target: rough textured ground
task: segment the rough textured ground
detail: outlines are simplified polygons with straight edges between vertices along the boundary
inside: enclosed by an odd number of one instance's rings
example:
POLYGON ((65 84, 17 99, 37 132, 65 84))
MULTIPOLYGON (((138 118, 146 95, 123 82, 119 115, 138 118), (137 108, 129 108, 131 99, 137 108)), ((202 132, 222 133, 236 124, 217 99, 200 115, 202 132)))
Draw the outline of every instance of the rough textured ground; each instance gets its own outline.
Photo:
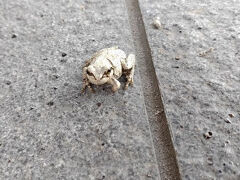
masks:
MULTIPOLYGON (((240 180, 240 33, 240 2, 232 0, 227 1, 213 0, 180 1, 172 0, 139 0, 148 40, 144 35, 145 31, 140 24, 128 25, 128 15, 139 15, 139 12, 128 13, 124 0, 54 0, 48 1, 40 0, 1 0, 0 5, 0 170, 0 179, 143 179, 160 179, 154 154, 147 116, 144 104, 145 99, 155 145, 158 160, 165 159, 157 164, 169 161, 168 154, 174 154, 169 138, 168 124, 176 153, 182 179, 207 180, 213 179, 240 180), (81 66, 97 50, 117 44, 128 53, 133 51, 130 32, 132 32, 136 50, 143 50, 136 53, 140 64, 152 67, 139 67, 141 75, 136 71, 135 86, 126 91, 121 90, 116 94, 112 94, 109 87, 99 87, 96 94, 81 95, 81 66), (163 98, 167 122, 161 108, 160 97, 154 98, 155 92, 149 93, 145 88, 159 89, 155 80, 158 81, 163 98), (157 30, 152 23, 158 16, 162 26, 157 30), (157 108, 158 104, 161 116, 156 114, 157 108), (144 82, 150 78, 155 82, 144 82), (151 49, 147 49, 147 39, 151 49), (167 129, 163 131, 158 133, 158 129, 167 129), (167 147, 171 149, 167 155, 167 147), (155 68, 156 74, 151 72, 155 68), (141 34, 145 37, 137 37, 141 34), (168 135, 164 136, 165 131, 168 135)), ((161 174, 168 175, 172 168, 159 166, 161 174)), ((137 8, 135 2, 126 0, 129 10, 137 8)), ((141 16, 130 18, 130 22, 141 22, 141 16)), ((171 163, 175 166, 174 162, 175 158, 171 157, 171 163)), ((160 96, 158 91, 155 95, 160 96)))
POLYGON ((171 126, 173 138, 181 173, 183 179, 227 179, 231 180, 240 178, 240 110, 240 2, 232 0, 226 1, 214 0, 178 1, 172 0, 168 1, 160 0, 140 0, 140 4, 151 49, 154 63, 164 101, 164 105, 168 120, 171 126), (157 16, 163 26, 159 29, 154 28, 152 23, 157 16), (204 138, 203 134, 212 132, 212 137, 208 139, 204 138), (232 113, 235 117, 230 117, 232 113))
POLYGON ((2 0, 0 4, 0 131, 0 179, 135 179, 158 179, 158 171, 154 156, 150 134, 138 72, 135 76, 135 86, 126 91, 121 90, 116 94, 112 94, 109 88, 98 88, 96 94, 80 95, 82 66, 85 60, 97 50, 117 44, 127 52, 131 52, 131 38, 127 21, 126 9, 123 1, 86 0, 81 2, 76 0, 57 0, 45 1, 34 0, 28 1, 18 0, 14 1, 2 0))
POLYGON ((161 95, 160 90, 151 55, 151 51, 148 42, 145 30, 143 21, 141 17, 141 13, 139 5, 136 0, 125 0, 128 9, 129 21, 132 33, 136 55, 138 67, 140 74, 141 81, 142 87, 148 118, 149 123, 152 134, 155 152, 161 179, 179 180, 180 178, 179 170, 174 149, 170 132, 167 119, 165 114, 161 95))

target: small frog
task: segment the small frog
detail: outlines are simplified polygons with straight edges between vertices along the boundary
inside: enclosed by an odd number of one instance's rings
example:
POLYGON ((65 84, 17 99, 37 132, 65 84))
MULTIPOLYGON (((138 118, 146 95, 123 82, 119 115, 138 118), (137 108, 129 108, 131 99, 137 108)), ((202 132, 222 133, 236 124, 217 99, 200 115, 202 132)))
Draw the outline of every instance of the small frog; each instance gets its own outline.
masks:
POLYGON ((120 88, 120 83, 117 79, 121 77, 123 73, 124 74, 126 75, 127 81, 125 85, 125 89, 127 89, 129 85, 133 85, 133 78, 135 66, 135 55, 129 53, 128 57, 127 57, 124 51, 123 51, 117 47, 113 47, 109 48, 106 48, 99 51, 94 54, 93 57, 86 61, 86 63, 84 67, 83 68, 83 87, 82 92, 84 92, 87 87, 92 91, 90 92, 94 92, 94 91, 91 86, 91 84, 100 85, 107 83, 112 85, 112 91, 115 92, 120 88))

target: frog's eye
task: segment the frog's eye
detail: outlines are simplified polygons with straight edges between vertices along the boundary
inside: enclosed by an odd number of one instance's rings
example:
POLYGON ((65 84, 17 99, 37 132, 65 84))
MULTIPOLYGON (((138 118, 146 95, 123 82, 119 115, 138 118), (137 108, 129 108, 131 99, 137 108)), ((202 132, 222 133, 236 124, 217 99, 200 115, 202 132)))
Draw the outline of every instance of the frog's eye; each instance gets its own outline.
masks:
POLYGON ((111 73, 111 69, 110 69, 106 71, 105 70, 104 75, 107 75, 111 73))
POLYGON ((95 75, 87 70, 87 74, 90 76, 94 76, 95 75))

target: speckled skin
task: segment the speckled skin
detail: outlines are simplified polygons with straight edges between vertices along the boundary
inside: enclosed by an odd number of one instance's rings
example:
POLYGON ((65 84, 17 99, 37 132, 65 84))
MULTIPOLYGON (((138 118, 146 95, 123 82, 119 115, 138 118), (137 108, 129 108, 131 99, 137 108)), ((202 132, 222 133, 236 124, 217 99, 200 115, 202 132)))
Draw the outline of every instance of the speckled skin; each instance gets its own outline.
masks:
POLYGON ((133 79, 135 67, 135 55, 131 54, 127 56, 124 51, 120 49, 116 46, 108 48, 105 48, 95 53, 91 58, 87 60, 85 65, 83 68, 83 83, 84 81, 82 92, 84 92, 87 86, 92 92, 93 90, 90 84, 101 85, 102 85, 107 83, 112 85, 112 91, 115 92, 119 89, 121 85, 119 81, 117 80, 123 75, 121 74, 125 74, 126 76, 127 81, 125 85, 125 89, 127 89, 129 85, 133 85, 133 79))
POLYGON ((236 180, 240 179, 240 120, 240 33, 240 2, 235 0, 223 1, 213 0, 207 1, 197 0, 193 1, 159 0, 140 0, 141 9, 152 53, 154 64, 159 82, 161 91, 163 95, 164 105, 168 121, 171 126, 174 143, 182 178, 188 180, 209 180, 213 179, 232 180, 236 180), (161 26, 160 30, 153 27, 153 22, 156 17, 160 17, 161 26), (207 138, 203 135, 209 132, 212 132, 211 138, 207 138), (230 119, 232 123, 227 123, 226 119, 230 119), (233 114, 235 116, 230 118, 229 114, 233 114))
POLYGON ((30 0, 26 1, 20 0, 0 0, 0 135, 0 179, 64 179, 79 179, 83 180, 106 179, 147 179, 159 179, 157 167, 153 151, 152 142, 148 125, 138 72, 135 73, 135 86, 127 91, 119 90, 117 94, 112 94, 110 89, 104 87, 97 87, 94 95, 87 93, 83 96, 80 95, 82 84, 82 68, 87 59, 98 50, 118 44, 126 52, 131 52, 132 48, 125 6, 123 1, 89 0, 80 1, 76 0, 30 0), (104 88, 107 90, 97 91, 104 88))

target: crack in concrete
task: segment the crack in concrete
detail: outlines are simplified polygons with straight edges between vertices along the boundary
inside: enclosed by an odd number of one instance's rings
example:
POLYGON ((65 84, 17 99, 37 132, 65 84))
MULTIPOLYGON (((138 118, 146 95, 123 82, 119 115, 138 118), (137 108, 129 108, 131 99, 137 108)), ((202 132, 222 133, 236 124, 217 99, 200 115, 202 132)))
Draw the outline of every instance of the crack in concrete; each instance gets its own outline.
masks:
POLYGON ((171 131, 166 118, 165 112, 161 113, 157 113, 164 111, 164 109, 161 95, 154 66, 152 60, 151 51, 148 42, 142 17, 141 11, 139 5, 138 0, 125 0, 126 5, 129 18, 129 21, 135 49, 138 68, 140 74, 145 103, 153 141, 155 152, 156 157, 161 179, 167 179, 176 180, 181 179, 175 151, 173 146, 172 139, 171 131))

